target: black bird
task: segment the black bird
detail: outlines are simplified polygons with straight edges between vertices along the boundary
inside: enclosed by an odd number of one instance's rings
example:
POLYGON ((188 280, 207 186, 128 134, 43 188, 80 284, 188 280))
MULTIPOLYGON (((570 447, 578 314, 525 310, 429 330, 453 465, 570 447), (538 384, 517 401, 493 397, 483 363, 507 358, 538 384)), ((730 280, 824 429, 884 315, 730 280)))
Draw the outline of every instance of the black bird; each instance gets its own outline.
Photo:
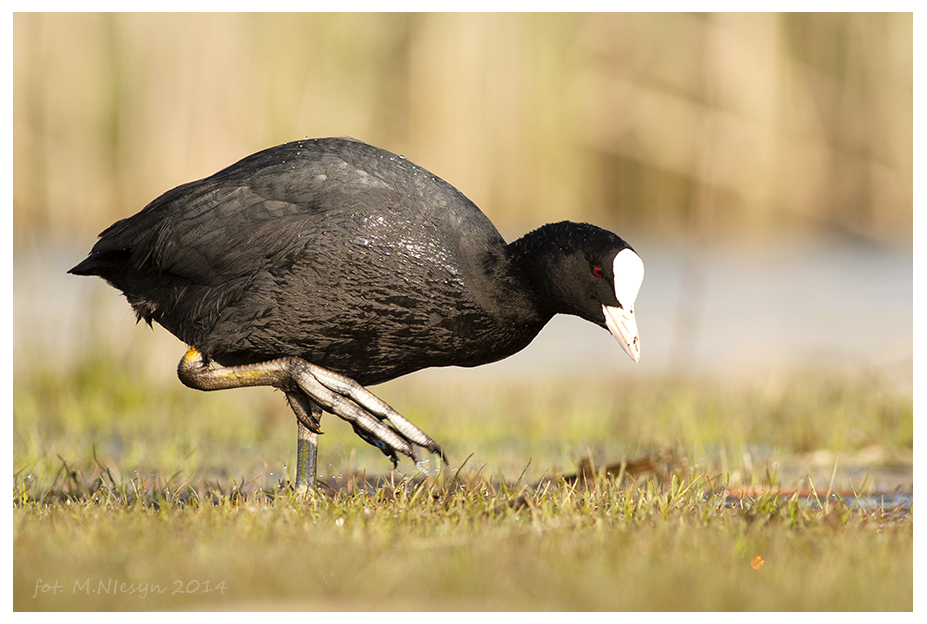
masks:
POLYGON ((643 278, 643 264, 632 248, 617 235, 592 225, 564 222, 545 225, 508 245, 487 217, 459 191, 436 176, 400 156, 351 139, 329 138, 292 142, 258 152, 205 179, 182 185, 156 198, 140 212, 106 228, 86 259, 68 272, 78 275, 98 275, 124 294, 140 321, 157 322, 190 347, 177 368, 182 383, 201 390, 267 385, 281 389, 299 420, 297 486, 314 485, 318 427, 323 409, 346 419, 363 439, 381 449, 397 465, 397 452, 417 460, 416 445, 444 457, 440 445, 363 387, 433 366, 475 366, 499 360, 524 348, 556 313, 573 314, 610 330, 631 358, 639 360, 639 339, 633 307, 643 278))

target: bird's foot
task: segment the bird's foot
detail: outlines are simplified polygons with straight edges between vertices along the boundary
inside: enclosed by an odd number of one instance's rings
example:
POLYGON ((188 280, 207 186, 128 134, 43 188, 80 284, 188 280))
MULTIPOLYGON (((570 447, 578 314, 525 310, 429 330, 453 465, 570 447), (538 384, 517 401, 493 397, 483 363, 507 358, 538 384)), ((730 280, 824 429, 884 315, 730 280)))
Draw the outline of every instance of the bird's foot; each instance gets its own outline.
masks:
POLYGON ((286 357, 259 363, 225 367, 207 363, 205 357, 197 350, 191 347, 178 366, 178 376, 185 385, 202 390, 214 390, 254 386, 273 386, 284 391, 300 425, 316 435, 319 431, 320 406, 350 423, 361 438, 378 448, 393 461, 394 467, 398 464, 397 454, 405 455, 418 462, 415 446, 419 446, 440 457, 447 464, 443 450, 433 439, 387 404, 354 380, 296 357, 286 357))

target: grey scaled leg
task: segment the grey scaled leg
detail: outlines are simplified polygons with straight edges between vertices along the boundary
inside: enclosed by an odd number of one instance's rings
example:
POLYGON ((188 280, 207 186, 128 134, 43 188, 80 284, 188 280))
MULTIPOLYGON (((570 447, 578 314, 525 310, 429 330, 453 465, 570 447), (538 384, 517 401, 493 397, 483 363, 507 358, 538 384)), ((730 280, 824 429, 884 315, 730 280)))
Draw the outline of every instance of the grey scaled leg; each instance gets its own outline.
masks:
POLYGON ((378 447, 397 465, 397 452, 417 460, 414 446, 419 446, 439 455, 446 464, 446 459, 440 446, 426 434, 384 402, 351 379, 296 357, 286 357, 255 364, 225 367, 206 362, 204 357, 196 348, 190 348, 178 364, 178 377, 188 387, 207 391, 242 387, 271 386, 284 391, 301 426, 298 443, 298 454, 305 459, 305 476, 300 471, 299 457, 297 464, 297 482, 303 476, 314 484, 315 470, 311 447, 317 444, 320 412, 322 408, 351 423, 356 432, 366 441, 378 447))
POLYGON ((318 439, 319 433, 311 431, 302 422, 298 420, 297 461, 297 469, 295 481, 295 488, 298 493, 314 492, 316 488, 318 449, 318 439))
POLYGON ((297 463, 295 481, 295 488, 298 493, 303 494, 316 488, 319 429, 322 411, 320 406, 300 392, 286 392, 286 397, 291 408, 297 416, 298 435, 297 440, 297 463))

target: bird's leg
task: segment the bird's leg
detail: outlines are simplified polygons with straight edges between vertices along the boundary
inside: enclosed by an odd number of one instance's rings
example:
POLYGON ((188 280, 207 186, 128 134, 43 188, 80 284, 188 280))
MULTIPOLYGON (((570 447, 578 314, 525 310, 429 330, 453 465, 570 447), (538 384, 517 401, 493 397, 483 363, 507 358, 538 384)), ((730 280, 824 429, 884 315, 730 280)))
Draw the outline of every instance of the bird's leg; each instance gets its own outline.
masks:
POLYGON ((308 429, 302 422, 298 421, 297 456, 297 464, 295 482, 296 491, 301 494, 316 491, 318 449, 318 438, 319 434, 308 429))
POLYGON ((254 386, 272 386, 283 390, 287 395, 299 421, 311 432, 318 432, 318 419, 314 417, 313 403, 351 423, 361 437, 379 448, 396 463, 396 454, 401 453, 415 460, 414 444, 440 456, 446 462, 442 449, 434 440, 380 399, 351 379, 310 363, 298 357, 286 357, 255 364, 226 367, 207 362, 198 350, 190 348, 178 365, 178 377, 188 387, 203 390, 214 390, 254 386))
POLYGON ((315 491, 317 472, 318 444, 319 428, 322 411, 320 406, 299 392, 286 392, 288 402, 297 417, 298 436, 297 441, 297 461, 295 481, 296 491, 301 494, 315 491))

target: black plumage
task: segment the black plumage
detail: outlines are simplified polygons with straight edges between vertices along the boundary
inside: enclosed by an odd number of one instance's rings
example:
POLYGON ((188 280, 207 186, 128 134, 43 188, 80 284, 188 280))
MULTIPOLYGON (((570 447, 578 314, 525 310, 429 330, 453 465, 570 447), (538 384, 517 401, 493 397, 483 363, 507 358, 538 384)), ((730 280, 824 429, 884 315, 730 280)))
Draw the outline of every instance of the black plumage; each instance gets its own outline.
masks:
POLYGON ((107 228, 86 259, 69 272, 80 275, 98 275, 123 292, 140 320, 158 323, 203 355, 203 360, 227 367, 251 365, 293 356, 366 385, 380 383, 428 366, 476 366, 504 358, 524 348, 555 313, 575 314, 606 328, 604 309, 630 308, 635 301, 620 302, 613 261, 620 251, 631 248, 617 235, 591 225, 566 222, 546 225, 507 245, 485 214, 454 187, 402 157, 351 139, 308 139, 263 150, 207 178, 169 190, 138 213, 107 228))

